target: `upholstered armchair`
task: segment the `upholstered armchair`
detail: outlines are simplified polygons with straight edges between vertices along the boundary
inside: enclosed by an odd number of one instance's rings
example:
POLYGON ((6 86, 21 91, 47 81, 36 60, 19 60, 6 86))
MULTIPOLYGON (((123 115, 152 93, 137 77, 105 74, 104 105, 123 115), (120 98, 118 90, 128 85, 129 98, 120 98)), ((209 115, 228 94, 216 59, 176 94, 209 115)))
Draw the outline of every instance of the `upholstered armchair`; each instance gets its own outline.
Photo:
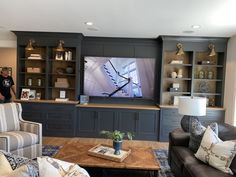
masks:
POLYGON ((23 156, 32 159, 42 155, 42 125, 39 123, 32 122, 28 121, 24 121, 22 118, 22 108, 20 103, 8 103, 4 104, 0 104, 0 149, 9 152, 14 153, 12 154, 23 156))

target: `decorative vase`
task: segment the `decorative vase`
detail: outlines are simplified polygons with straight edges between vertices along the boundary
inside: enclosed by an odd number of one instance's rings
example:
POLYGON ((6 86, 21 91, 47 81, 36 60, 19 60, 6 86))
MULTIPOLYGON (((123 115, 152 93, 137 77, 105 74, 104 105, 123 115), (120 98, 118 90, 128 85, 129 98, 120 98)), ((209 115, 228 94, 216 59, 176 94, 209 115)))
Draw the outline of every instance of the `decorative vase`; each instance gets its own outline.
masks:
POLYGON ((113 148, 115 149, 114 154, 116 155, 120 155, 120 151, 122 147, 122 141, 113 141, 113 148))

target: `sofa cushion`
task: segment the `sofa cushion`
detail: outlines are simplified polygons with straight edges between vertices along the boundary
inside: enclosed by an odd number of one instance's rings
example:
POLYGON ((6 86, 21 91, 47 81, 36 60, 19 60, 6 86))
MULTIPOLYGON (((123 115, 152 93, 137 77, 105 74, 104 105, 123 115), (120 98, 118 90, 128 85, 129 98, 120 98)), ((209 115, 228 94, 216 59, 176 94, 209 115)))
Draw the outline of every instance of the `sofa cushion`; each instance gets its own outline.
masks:
POLYGON ((37 135, 32 133, 20 131, 13 131, 9 132, 4 132, 0 134, 0 137, 4 137, 8 139, 9 144, 10 148, 10 151, 14 151, 14 150, 18 149, 35 144, 39 142, 38 137, 37 135))
MULTIPOLYGON (((189 147, 192 151, 196 153, 199 147, 203 136, 206 129, 205 127, 201 125, 200 121, 196 120, 193 120, 192 123, 190 130, 190 134, 189 147)), ((218 135, 218 124, 214 122, 210 124, 210 126, 214 132, 218 135)))
POLYGON ((183 169, 183 176, 188 177, 232 177, 232 175, 225 173, 210 166, 202 163, 197 164, 193 164, 185 163, 183 169))
POLYGON ((226 173, 233 174, 230 168, 229 167, 235 155, 236 151, 236 143, 231 141, 224 141, 224 142, 218 138, 218 137, 209 126, 208 126, 205 132, 200 146, 195 156, 202 161, 226 173))
POLYGON ((18 104, 16 103, 8 103, 6 104, 0 104, 0 132, 13 131, 19 131, 20 129, 19 119, 18 104))
POLYGON ((185 163, 196 164, 201 163, 203 162, 199 161, 196 157, 195 159, 194 153, 187 147, 179 146, 173 146, 172 149, 171 153, 172 159, 173 162, 177 165, 179 169, 182 169, 185 163))

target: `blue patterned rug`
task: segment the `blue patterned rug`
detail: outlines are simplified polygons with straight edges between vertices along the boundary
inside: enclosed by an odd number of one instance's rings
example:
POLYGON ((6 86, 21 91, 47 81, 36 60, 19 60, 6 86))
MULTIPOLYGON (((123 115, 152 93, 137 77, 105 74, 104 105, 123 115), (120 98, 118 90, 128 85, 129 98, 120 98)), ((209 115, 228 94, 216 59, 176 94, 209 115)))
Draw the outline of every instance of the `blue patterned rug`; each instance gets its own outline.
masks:
POLYGON ((155 155, 158 160, 159 160, 161 169, 159 172, 159 177, 174 177, 173 173, 171 171, 170 167, 168 163, 168 150, 162 149, 155 149, 154 152, 155 155))
POLYGON ((62 146, 50 145, 43 145, 42 148, 42 154, 43 156, 47 156, 52 157, 56 155, 56 153, 58 153, 61 147, 62 146))

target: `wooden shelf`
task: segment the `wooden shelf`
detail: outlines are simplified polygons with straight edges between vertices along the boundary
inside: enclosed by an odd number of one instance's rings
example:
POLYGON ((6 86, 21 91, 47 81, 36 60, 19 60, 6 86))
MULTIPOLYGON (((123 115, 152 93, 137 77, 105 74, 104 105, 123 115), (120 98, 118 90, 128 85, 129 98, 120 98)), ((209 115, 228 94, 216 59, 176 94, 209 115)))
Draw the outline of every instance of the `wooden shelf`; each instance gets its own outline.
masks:
POLYGON ((186 66, 191 67, 193 65, 191 64, 168 64, 165 66, 176 66, 174 67, 179 66, 186 66))
POLYGON ((213 96, 221 96, 221 93, 205 93, 197 92, 192 93, 195 95, 200 95, 213 96))
POLYGON ((72 63, 70 62, 75 63, 77 61, 75 59, 69 60, 59 60, 53 59, 49 59, 50 62, 65 62, 72 63))
POLYGON ((164 91, 164 93, 175 94, 190 94, 190 92, 176 92, 164 91))
POLYGON ((71 90, 75 90, 75 88, 73 87, 66 88, 62 87, 51 87, 51 86, 47 88, 52 89, 58 89, 71 90))
POLYGON ((201 65, 197 64, 194 66, 199 67, 222 67, 223 69, 223 65, 210 65, 212 64, 206 65, 201 65))
POLYGON ((75 77, 77 75, 75 74, 69 74, 65 73, 63 74, 53 73, 49 73, 49 75, 63 76, 68 76, 75 77))
POLYGON ((204 81, 209 82, 207 81, 212 82, 222 82, 224 80, 220 79, 194 79, 194 81, 204 81))
POLYGON ((180 80, 181 81, 191 81, 191 78, 169 78, 167 77, 163 79, 166 79, 164 80, 176 81, 180 80))
POLYGON ((26 74, 33 75, 45 75, 47 73, 38 73, 24 72, 20 72, 20 74, 23 74, 28 75, 26 74))
POLYGON ((32 59, 24 58, 20 58, 20 60, 25 61, 47 61, 44 59, 32 59))
POLYGON ((45 89, 45 87, 43 86, 33 86, 23 85, 19 87, 24 88, 28 88, 41 89, 45 89))

